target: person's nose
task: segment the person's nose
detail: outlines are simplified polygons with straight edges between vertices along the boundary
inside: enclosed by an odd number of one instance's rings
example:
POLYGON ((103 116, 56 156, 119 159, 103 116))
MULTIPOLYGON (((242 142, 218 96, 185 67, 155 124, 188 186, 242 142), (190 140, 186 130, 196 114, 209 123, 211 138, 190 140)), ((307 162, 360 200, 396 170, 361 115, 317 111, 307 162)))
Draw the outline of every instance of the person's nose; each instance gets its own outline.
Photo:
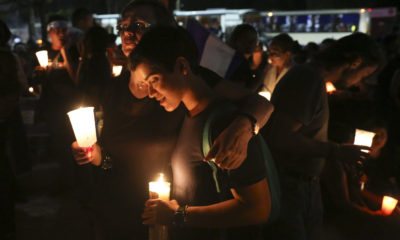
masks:
POLYGON ((148 96, 151 98, 155 98, 157 94, 157 92, 151 85, 151 83, 148 87, 148 96))

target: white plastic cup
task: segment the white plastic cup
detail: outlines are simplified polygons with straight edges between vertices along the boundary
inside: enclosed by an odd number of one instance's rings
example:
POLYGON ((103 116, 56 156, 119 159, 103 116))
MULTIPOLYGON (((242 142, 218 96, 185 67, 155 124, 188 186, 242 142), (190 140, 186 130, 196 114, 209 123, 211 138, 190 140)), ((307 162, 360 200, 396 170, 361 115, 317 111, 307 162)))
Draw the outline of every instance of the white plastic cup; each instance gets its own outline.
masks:
POLYGON ((80 147, 86 148, 90 148, 97 141, 96 132, 94 112, 94 107, 87 107, 85 108, 81 108, 68 112, 68 115, 75 135, 77 142, 80 147))

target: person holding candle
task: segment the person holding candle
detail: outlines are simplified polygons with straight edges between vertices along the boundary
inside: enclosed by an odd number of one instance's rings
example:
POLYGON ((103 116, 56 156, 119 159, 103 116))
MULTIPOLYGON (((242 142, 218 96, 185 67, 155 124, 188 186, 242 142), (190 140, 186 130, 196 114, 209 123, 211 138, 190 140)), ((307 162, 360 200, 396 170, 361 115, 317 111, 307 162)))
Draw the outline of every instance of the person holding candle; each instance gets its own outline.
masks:
POLYGON ((262 132, 270 146, 272 153, 280 171, 280 175, 282 194, 282 209, 280 218, 271 230, 271 234, 278 238, 285 239, 322 239, 322 214, 323 210, 321 197, 319 180, 326 158, 353 163, 364 160, 369 155, 361 151, 363 147, 351 145, 340 145, 327 139, 329 112, 325 82, 330 81, 339 89, 347 88, 356 84, 366 77, 375 72, 381 60, 379 47, 371 37, 361 33, 357 33, 341 38, 328 48, 316 55, 314 62, 292 67, 278 83, 270 100, 275 105, 275 111, 271 117, 270 123, 262 132))
MULTIPOLYGON (((146 229, 141 223, 140 219, 143 203, 147 198, 147 184, 157 172, 164 172, 168 177, 168 165, 184 115, 183 107, 172 113, 165 112, 156 101, 147 98, 148 90, 145 85, 139 84, 131 75, 129 71, 125 68, 109 88, 104 107, 104 124, 103 131, 99 139, 99 144, 94 145, 93 158, 89 158, 83 149, 78 146, 76 142, 72 144, 75 160, 81 165, 89 163, 109 170, 105 171, 99 170, 97 179, 96 230, 104 239, 125 239, 133 235, 139 238, 146 236, 146 229), (116 222, 116 217, 122 221, 116 222)), ((227 168, 234 168, 239 166, 246 157, 248 142, 253 135, 254 125, 264 126, 273 109, 272 105, 256 94, 250 95, 249 91, 244 90, 206 69, 200 68, 201 73, 209 85, 222 95, 237 100, 243 114, 237 116, 230 126, 216 139, 210 153, 206 156, 207 160, 214 159, 221 166, 227 168)), ((128 4, 122 12, 122 19, 118 27, 122 42, 122 51, 126 58, 139 42, 143 33, 151 26, 160 25, 177 26, 173 17, 161 2, 155 1, 149 1, 137 0, 128 4)))
MULTIPOLYGON (((222 100, 217 98, 215 94, 198 73, 197 49, 189 33, 180 28, 164 27, 155 27, 148 31, 130 55, 130 68, 135 79, 141 83, 147 85, 150 98, 155 98, 166 111, 171 112, 178 109, 182 102, 187 111, 171 161, 173 176, 173 198, 177 200, 168 201, 157 199, 148 200, 143 214, 144 224, 170 224, 175 223, 177 227, 173 229, 173 239, 218 239, 221 228, 245 226, 249 229, 241 229, 240 233, 234 230, 227 231, 227 235, 235 234, 243 239, 255 239, 260 233, 254 225, 267 221, 270 213, 270 196, 269 189, 265 174, 264 162, 256 139, 250 141, 246 159, 240 167, 234 170, 221 171, 221 193, 218 195, 211 169, 204 160, 202 149, 202 135, 205 123, 214 111, 225 111, 231 105, 222 100), (183 214, 181 219, 174 219, 174 214, 183 214), (179 229, 178 225, 184 226, 179 229)), ((232 113, 224 114, 211 125, 211 132, 217 135, 233 118, 232 113)))
POLYGON ((75 76, 75 68, 78 61, 78 52, 68 47, 67 27, 68 23, 64 17, 58 15, 54 15, 49 17, 47 29, 51 44, 44 48, 48 54, 48 59, 50 63, 47 67, 37 67, 36 71, 40 77, 42 89, 35 113, 36 120, 45 122, 52 139, 51 144, 51 151, 54 158, 59 164, 60 168, 60 192, 67 193, 75 189, 77 171, 76 166, 69 147, 74 138, 66 113, 71 110, 79 106, 79 102, 82 95, 73 80, 75 76))

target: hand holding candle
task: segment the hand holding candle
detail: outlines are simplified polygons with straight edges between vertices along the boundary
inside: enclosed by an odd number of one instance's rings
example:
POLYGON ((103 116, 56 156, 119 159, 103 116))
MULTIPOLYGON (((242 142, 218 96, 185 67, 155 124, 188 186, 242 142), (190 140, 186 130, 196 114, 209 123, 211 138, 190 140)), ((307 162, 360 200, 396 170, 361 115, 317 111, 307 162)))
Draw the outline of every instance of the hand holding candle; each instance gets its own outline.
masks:
POLYGON ((383 214, 387 216, 391 215, 396 206, 398 202, 398 200, 394 198, 388 196, 384 196, 383 198, 382 205, 382 210, 383 214))
POLYGON ((86 150, 90 158, 91 158, 92 146, 97 140, 96 133, 95 120, 93 111, 94 107, 88 107, 86 108, 81 108, 68 112, 68 115, 70 119, 78 145, 86 150))

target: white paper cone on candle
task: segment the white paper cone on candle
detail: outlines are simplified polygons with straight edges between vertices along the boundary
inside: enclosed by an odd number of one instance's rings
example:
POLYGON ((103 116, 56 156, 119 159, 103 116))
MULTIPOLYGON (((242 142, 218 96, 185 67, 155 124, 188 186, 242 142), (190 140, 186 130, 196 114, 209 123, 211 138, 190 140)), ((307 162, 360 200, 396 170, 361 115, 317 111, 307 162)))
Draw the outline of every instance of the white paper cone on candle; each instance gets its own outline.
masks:
POLYGON ((384 214, 385 215, 391 215, 391 214, 395 208, 398 202, 398 200, 394 198, 388 196, 384 196, 382 203, 382 211, 384 214))
POLYGON ((261 91, 258 93, 261 97, 262 96, 268 100, 272 99, 271 98, 271 93, 270 92, 265 90, 266 91, 261 91))
POLYGON ((70 119, 71 125, 72 125, 77 142, 80 147, 91 147, 97 140, 96 133, 95 120, 94 116, 93 107, 87 107, 85 108, 81 108, 68 112, 68 115, 70 119))
POLYGON ((114 65, 112 69, 113 75, 115 77, 116 77, 120 75, 122 70, 122 66, 120 65, 114 65))
POLYGON ((39 62, 40 66, 45 67, 49 66, 48 65, 48 54, 47 50, 43 50, 36 52, 36 55, 39 62))
MULTIPOLYGON (((373 139, 376 134, 376 133, 363 130, 359 129, 356 129, 354 144, 355 145, 365 146, 370 147, 372 146, 373 139)), ((361 151, 368 152, 368 150, 367 150, 363 150, 361 151)))

